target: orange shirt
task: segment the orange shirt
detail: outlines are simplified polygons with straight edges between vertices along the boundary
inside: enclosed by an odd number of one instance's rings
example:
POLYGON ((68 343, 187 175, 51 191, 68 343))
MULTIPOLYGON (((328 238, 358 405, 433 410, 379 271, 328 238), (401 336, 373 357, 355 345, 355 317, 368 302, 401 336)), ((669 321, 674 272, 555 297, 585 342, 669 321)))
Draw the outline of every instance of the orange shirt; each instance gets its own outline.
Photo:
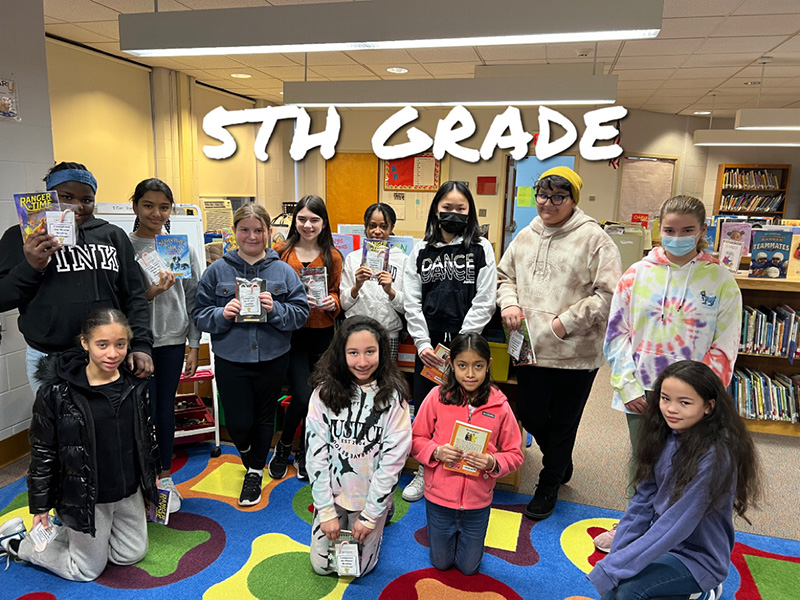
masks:
MULTIPOLYGON (((336 318, 341 312, 339 294, 342 266, 342 257, 338 250, 332 248, 333 272, 327 274, 329 295, 333 298, 337 308, 333 312, 311 307, 308 319, 304 327, 311 328, 321 328, 333 326, 336 318)), ((282 253, 284 244, 280 244, 273 247, 282 259, 300 275, 300 269, 304 267, 303 263, 299 260, 294 249, 287 256, 282 253)), ((305 266, 312 267, 325 267, 322 251, 315 259, 305 266)))

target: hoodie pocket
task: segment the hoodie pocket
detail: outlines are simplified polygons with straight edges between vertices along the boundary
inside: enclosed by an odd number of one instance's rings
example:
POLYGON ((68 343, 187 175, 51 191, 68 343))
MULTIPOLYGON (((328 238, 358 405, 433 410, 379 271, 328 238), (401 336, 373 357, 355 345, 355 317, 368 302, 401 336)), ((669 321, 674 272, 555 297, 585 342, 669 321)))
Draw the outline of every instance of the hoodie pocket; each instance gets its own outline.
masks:
POLYGON ((536 357, 542 359, 572 359, 586 355, 587 350, 594 348, 593 344, 588 344, 584 332, 578 331, 570 333, 563 339, 558 337, 555 333, 552 325, 553 321, 558 315, 552 312, 540 310, 528 307, 522 307, 527 323, 536 357))

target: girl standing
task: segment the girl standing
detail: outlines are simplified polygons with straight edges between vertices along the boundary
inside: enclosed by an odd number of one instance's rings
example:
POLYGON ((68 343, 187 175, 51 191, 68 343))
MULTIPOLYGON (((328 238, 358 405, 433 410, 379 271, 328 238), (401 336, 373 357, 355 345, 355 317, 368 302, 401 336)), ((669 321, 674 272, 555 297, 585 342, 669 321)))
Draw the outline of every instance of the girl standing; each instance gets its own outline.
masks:
POLYGON ((481 563, 496 479, 517 470, 522 465, 521 436, 517 422, 504 394, 490 382, 488 371, 491 361, 489 344, 477 333, 465 333, 454 338, 451 345, 450 366, 445 384, 431 391, 414 420, 412 454, 425 469, 425 492, 431 560, 436 569, 445 570, 454 566, 467 576, 476 573, 481 563), (457 420, 491 431, 486 453, 465 452, 450 442, 457 420), (445 465, 462 460, 479 472, 472 475, 446 469, 445 465))
POLYGON ((115 308, 94 309, 82 324, 80 336, 81 347, 48 356, 40 361, 37 376, 42 383, 35 401, 30 429, 31 461, 28 477, 28 500, 34 528, 39 524, 49 527, 49 510, 55 509, 63 526, 58 526, 56 535, 42 552, 37 551, 31 538, 27 536, 20 516, 0 527, 6 535, 15 529, 17 535, 3 539, 3 549, 10 554, 73 581, 92 581, 102 573, 108 562, 119 565, 132 565, 143 559, 148 549, 145 501, 157 502, 156 476, 158 451, 149 414, 148 383, 130 371, 125 361, 132 333, 125 316, 115 308))
MULTIPOLYGON (((274 479, 280 479, 286 476, 288 462, 297 428, 306 416, 311 391, 309 380, 317 362, 330 344, 333 337, 335 320, 340 312, 339 295, 342 267, 342 256, 334 246, 325 202, 318 196, 309 195, 302 198, 295 208, 289 234, 285 244, 275 248, 282 258, 299 276, 303 267, 326 267, 328 295, 318 306, 309 295, 311 310, 305 325, 292 335, 288 381, 291 400, 285 416, 283 430, 269 464, 269 475, 274 479)), ((294 461, 298 479, 308 480, 305 462, 305 453, 302 436, 294 461)))
POLYGON ((307 457, 314 505, 310 558, 315 572, 324 576, 336 571, 329 561, 329 542, 338 538, 341 530, 350 530, 359 545, 360 575, 366 575, 377 563, 384 527, 394 491, 411 446, 411 427, 405 379, 390 355, 388 333, 378 322, 367 317, 357 316, 345 321, 315 368, 312 380, 315 389, 311 397, 306 424, 307 457))
MULTIPOLYGON (((387 271, 380 271, 374 280, 371 269, 362 263, 362 252, 352 252, 345 258, 342 276, 340 295, 341 304, 347 318, 357 315, 370 316, 384 325, 389 334, 393 360, 397 360, 398 344, 398 335, 403 326, 400 315, 404 313, 403 302, 403 272, 407 257, 399 248, 392 247, 389 252, 389 266, 387 271)), ((364 213, 364 223, 366 235, 369 239, 387 240, 392 235, 396 220, 395 211, 388 204, 376 203, 369 206, 364 213)))
MULTIPOLYGON (((142 276, 150 311, 150 325, 154 338, 153 358, 154 372, 149 382, 151 403, 161 459, 159 487, 171 491, 169 512, 179 511, 181 504, 181 498, 170 475, 175 426, 174 399, 182 372, 191 378, 197 368, 201 334, 191 317, 199 278, 199 265, 194 250, 189 248, 191 278, 176 279, 171 270, 161 270, 158 283, 152 283, 142 265, 142 276), (187 337, 189 349, 186 354, 187 337)), ((137 256, 156 252, 155 236, 169 230, 169 220, 174 204, 172 190, 160 179, 152 178, 139 182, 131 198, 136 219, 133 231, 129 237, 137 256)))
MULTIPOLYGON (((732 274, 705 251, 705 207, 697 198, 681 195, 666 200, 660 209, 660 228, 662 245, 653 249, 644 259, 631 266, 620 279, 612 300, 604 347, 605 356, 611 367, 611 384, 614 391, 612 407, 626 414, 633 454, 637 455, 638 432, 647 404, 645 392, 652 390, 656 380, 665 367, 679 360, 689 359, 701 361, 711 367, 726 387, 730 383, 738 350, 742 303, 740 290, 732 274)), ((628 484, 633 482, 636 465, 631 463, 628 484)), ((633 486, 629 484, 628 496, 633 496, 633 486)))
POLYGON ((734 540, 733 512, 744 518, 747 510, 759 495, 758 465, 753 442, 719 376, 706 365, 695 361, 679 361, 668 366, 654 382, 650 400, 646 403, 637 455, 636 491, 618 526, 610 554, 598 563, 587 577, 605 600, 701 597, 705 600, 720 598, 722 583, 727 577, 734 540))
POLYGON ((303 326, 308 316, 308 305, 303 287, 296 273, 280 260, 276 252, 266 247, 270 234, 270 216, 263 207, 249 202, 234 213, 234 228, 238 250, 232 250, 206 268, 199 285, 193 315, 199 329, 210 333, 215 360, 215 374, 229 432, 241 456, 246 472, 239 500, 241 506, 255 505, 260 501, 263 472, 273 434, 275 409, 289 362, 291 332, 303 326), (243 307, 236 295, 237 278, 251 279, 258 278, 266 280, 266 289, 257 296, 262 311, 266 313, 266 322, 234 322, 243 307))
MULTIPOLYGON (((458 333, 480 333, 489 321, 494 311, 497 282, 497 273, 494 252, 489 241, 481 235, 475 204, 469 188, 460 182, 450 181, 443 184, 436 193, 430 206, 424 239, 416 246, 406 263, 404 283, 404 303, 408 330, 417 348, 414 377, 414 410, 419 411, 424 400, 435 384, 420 374, 424 366, 441 368, 445 362, 434 353, 439 342, 447 346, 458 333)), ((421 465, 414 478, 403 491, 403 498, 408 501, 416 501, 422 498, 425 486, 424 471, 421 465)))

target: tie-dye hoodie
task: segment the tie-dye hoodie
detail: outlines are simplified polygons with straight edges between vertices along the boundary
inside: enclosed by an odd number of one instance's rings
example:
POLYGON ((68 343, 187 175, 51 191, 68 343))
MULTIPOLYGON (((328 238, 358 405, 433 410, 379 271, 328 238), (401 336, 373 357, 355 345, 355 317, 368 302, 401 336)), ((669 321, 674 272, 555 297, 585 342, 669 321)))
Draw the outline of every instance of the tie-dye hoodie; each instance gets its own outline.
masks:
POLYGON ((408 403, 395 399, 386 411, 379 413, 374 409, 374 400, 378 389, 374 384, 357 388, 357 398, 345 409, 337 414, 323 404, 317 388, 311 396, 306 423, 306 455, 314 506, 323 522, 336 518, 334 503, 348 511, 361 511, 361 520, 367 527, 374 528, 375 522, 386 510, 411 448, 411 423, 408 403))
POLYGON ((697 360, 706 364, 718 375, 726 386, 730 383, 739 343, 742 301, 738 285, 730 272, 706 252, 701 252, 692 261, 681 267, 671 264, 662 247, 656 247, 642 260, 631 266, 620 279, 613 297, 603 352, 612 369, 611 384, 614 391, 613 408, 626 412, 624 404, 644 395, 645 390, 652 390, 655 380, 668 365, 681 360, 697 360))

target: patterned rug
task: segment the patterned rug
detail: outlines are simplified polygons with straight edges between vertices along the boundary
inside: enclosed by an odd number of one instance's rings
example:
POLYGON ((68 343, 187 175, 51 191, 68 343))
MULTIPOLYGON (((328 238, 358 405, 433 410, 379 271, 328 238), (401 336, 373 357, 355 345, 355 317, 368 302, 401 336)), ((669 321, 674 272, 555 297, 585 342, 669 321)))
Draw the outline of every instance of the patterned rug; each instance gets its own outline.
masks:
MULTIPOLYGON (((454 569, 443 573, 430 567, 424 503, 408 504, 395 492, 397 509, 392 522, 386 529, 379 562, 373 573, 358 579, 315 576, 308 559, 311 517, 309 485, 296 479, 291 465, 286 480, 274 481, 265 474, 261 503, 244 509, 237 504, 244 469, 230 447, 218 458, 209 459, 210 445, 199 444, 181 452, 174 466, 174 479, 184 499, 181 511, 172 515, 168 526, 149 524, 149 554, 139 565, 128 567, 109 566, 97 581, 83 585, 66 581, 26 563, 12 563, 1 576, 0 598, 32 600, 127 600, 202 598, 206 600, 375 600, 507 600, 525 598, 540 600, 582 600, 599 598, 584 576, 603 555, 595 551, 591 537, 611 527, 621 515, 615 511, 560 501, 551 518, 536 524, 522 516, 528 496, 496 491, 486 543, 486 553, 479 574, 467 578, 454 569)), ((788 600, 800 598, 800 542, 738 533, 729 576, 724 585, 723 600, 788 600)), ((0 490, 0 522, 19 514, 30 528, 24 477, 0 490)), ((401 485, 411 479, 404 475, 401 485)))

